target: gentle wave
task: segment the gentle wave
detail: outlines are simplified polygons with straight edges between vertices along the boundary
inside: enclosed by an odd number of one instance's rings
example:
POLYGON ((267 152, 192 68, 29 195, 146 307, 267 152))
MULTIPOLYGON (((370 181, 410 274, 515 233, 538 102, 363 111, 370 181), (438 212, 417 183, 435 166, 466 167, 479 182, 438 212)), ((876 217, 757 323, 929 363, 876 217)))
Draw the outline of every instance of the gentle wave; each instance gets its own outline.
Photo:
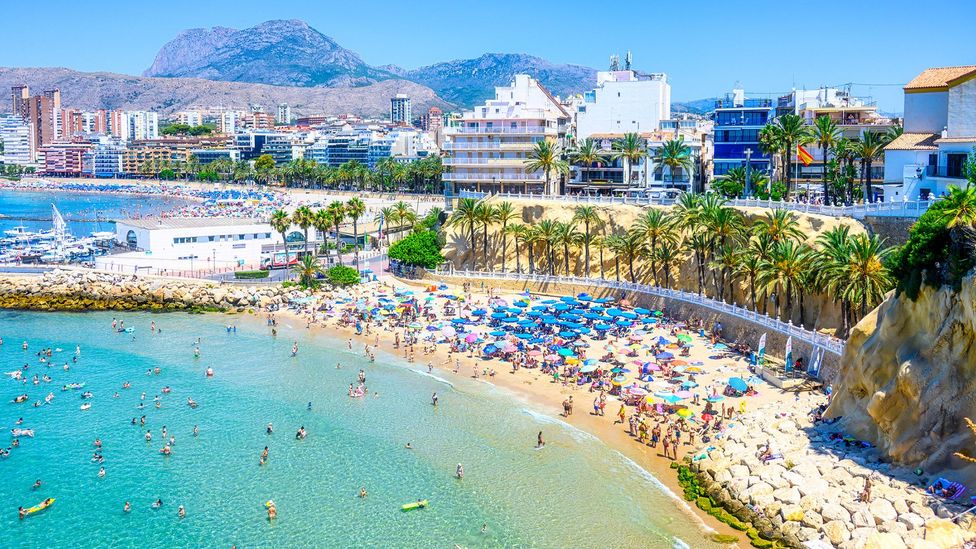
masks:
POLYGON ((566 429, 574 440, 578 442, 599 442, 598 438, 590 433, 580 429, 560 419, 522 407, 521 412, 531 417, 539 422, 554 425, 558 425, 566 429))
POLYGON ((428 377, 436 381, 451 387, 451 389, 455 387, 453 383, 448 380, 433 374, 425 371, 412 368, 406 368, 409 370, 423 376, 428 377))

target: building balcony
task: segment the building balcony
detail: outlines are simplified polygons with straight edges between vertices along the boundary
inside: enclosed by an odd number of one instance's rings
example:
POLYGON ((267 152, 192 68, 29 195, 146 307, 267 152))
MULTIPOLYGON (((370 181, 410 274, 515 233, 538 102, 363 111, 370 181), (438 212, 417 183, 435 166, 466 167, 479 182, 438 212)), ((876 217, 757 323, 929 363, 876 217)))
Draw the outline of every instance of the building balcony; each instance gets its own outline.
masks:
POLYGON ((447 166, 496 166, 521 167, 525 165, 526 159, 522 158, 455 158, 449 157, 443 159, 443 164, 447 166))
POLYGON ((544 181, 544 175, 528 173, 518 174, 492 173, 488 172, 478 173, 449 173, 442 174, 445 181, 485 181, 489 182, 494 181, 544 181))
POLYGON ((773 99, 747 99, 743 100, 742 104, 735 104, 732 98, 721 99, 715 101, 715 108, 771 108, 773 105, 773 99))
POLYGON ((957 179, 967 179, 962 166, 928 165, 930 166, 926 166, 925 173, 926 177, 937 177, 957 179))
POLYGON ((450 141, 444 143, 442 147, 445 150, 497 150, 501 148, 499 143, 485 143, 457 142, 450 141))
POLYGON ((483 134, 499 134, 516 135, 520 134, 539 135, 548 133, 554 135, 557 133, 556 128, 549 128, 542 126, 523 126, 519 127, 461 127, 454 129, 452 133, 464 135, 483 134))

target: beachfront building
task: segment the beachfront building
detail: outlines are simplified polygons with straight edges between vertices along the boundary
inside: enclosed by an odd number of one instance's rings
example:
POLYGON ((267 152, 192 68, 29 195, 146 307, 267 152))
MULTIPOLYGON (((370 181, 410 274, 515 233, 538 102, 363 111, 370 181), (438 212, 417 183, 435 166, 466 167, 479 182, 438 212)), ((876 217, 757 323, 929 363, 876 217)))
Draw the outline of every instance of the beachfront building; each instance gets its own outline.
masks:
POLYGON ((412 119, 411 102, 410 97, 405 94, 397 94, 391 99, 390 118, 392 124, 405 126, 410 125, 412 119))
POLYGON ((523 192, 560 194, 561 184, 559 175, 552 175, 549 189, 545 184, 546 180, 544 172, 526 170, 526 162, 536 142, 546 140, 556 144, 563 144, 571 118, 569 114, 541 83, 529 76, 520 74, 515 77, 509 86, 496 87, 494 99, 463 113, 458 126, 445 128, 446 139, 444 150, 448 156, 443 163, 450 169, 444 175, 445 192, 449 197, 462 190, 501 192, 523 192))
POLYGON ((774 101, 769 98, 746 98, 744 89, 737 86, 732 92, 715 103, 713 138, 714 145, 712 175, 716 177, 726 174, 730 169, 746 165, 747 159, 752 173, 769 173, 771 166, 770 156, 759 145, 759 132, 775 115, 774 101))
POLYGON ((229 148, 221 148, 205 149, 197 148, 190 151, 191 155, 195 157, 201 166, 209 164, 215 160, 224 159, 237 163, 240 159, 240 150, 229 148))
POLYGON ((276 120, 277 124, 286 125, 290 125, 292 120, 292 116, 291 109, 290 105, 286 103, 282 103, 277 106, 277 115, 276 120))
POLYGON ((650 132, 660 129, 660 121, 670 118, 671 89, 665 73, 644 74, 633 70, 598 71, 596 88, 572 99, 569 109, 575 119, 576 139, 583 139, 598 134, 616 134, 650 132))
POLYGON ((3 144, 3 151, 0 155, 0 163, 5 164, 23 166, 30 166, 34 164, 35 157, 30 125, 19 116, 11 114, 1 114, 0 119, 0 140, 3 144))
POLYGON ((38 150, 41 161, 41 174, 76 177, 83 175, 84 155, 94 146, 89 142, 67 142, 57 141, 43 146, 38 150))
POLYGON ((969 155, 973 155, 976 144, 976 65, 926 69, 904 87, 904 133, 885 147, 884 176, 884 200, 923 200, 944 195, 950 185, 962 186, 966 184, 965 166, 969 155))
POLYGON ((236 134, 240 123, 239 114, 235 111, 225 111, 220 113, 217 119, 217 132, 221 134, 230 135, 236 134))
POLYGON ((90 177, 105 178, 114 178, 123 176, 122 161, 126 149, 125 144, 118 139, 110 136, 102 136, 94 140, 92 148, 85 152, 83 159, 83 175, 90 177))
POLYGON ((159 137, 159 133, 158 114, 150 111, 128 111, 124 112, 119 112, 117 118, 118 128, 112 132, 124 141, 131 141, 155 139, 159 137))
MULTIPOLYGON (((870 98, 854 97, 848 89, 824 87, 814 90, 795 90, 778 98, 776 105, 776 116, 790 113, 799 115, 808 125, 813 126, 817 117, 828 116, 836 125, 841 137, 852 139, 860 139, 865 132, 885 133, 895 124, 895 120, 877 113, 877 104, 870 98)), ((814 195, 822 192, 824 165, 823 151, 813 143, 805 147, 812 157, 809 167, 798 161, 793 164, 793 181, 799 186, 805 186, 814 195)), ((880 181, 883 173, 883 166, 873 166, 872 179, 880 181)))
POLYGON ((238 150, 241 159, 249 161, 255 160, 263 154, 270 154, 277 165, 283 165, 297 158, 302 158, 304 153, 304 146, 292 134, 270 131, 249 131, 235 134, 232 148, 238 150))
POLYGON ((243 266, 256 266, 261 262, 262 252, 266 246, 272 246, 278 237, 269 224, 259 219, 224 218, 218 217, 194 218, 170 218, 149 217, 116 221, 116 240, 119 245, 130 248, 131 252, 97 257, 96 268, 129 272, 222 271, 243 266))

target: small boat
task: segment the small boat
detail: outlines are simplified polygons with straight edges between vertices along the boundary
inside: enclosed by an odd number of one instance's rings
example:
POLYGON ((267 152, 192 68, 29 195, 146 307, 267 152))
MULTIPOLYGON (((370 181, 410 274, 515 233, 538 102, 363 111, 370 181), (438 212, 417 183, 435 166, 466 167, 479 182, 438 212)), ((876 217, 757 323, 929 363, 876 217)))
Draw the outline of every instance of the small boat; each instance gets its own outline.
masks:
POLYGON ((80 406, 80 410, 89 410, 91 407, 91 403, 85 403, 80 406))
POLYGON ((424 499, 425 500, 419 500, 415 502, 404 504, 401 508, 403 512, 424 508, 428 506, 428 500, 424 499))
POLYGON ((37 513, 46 509, 55 502, 55 498, 49 498, 36 505, 24 510, 24 515, 27 516, 37 513))

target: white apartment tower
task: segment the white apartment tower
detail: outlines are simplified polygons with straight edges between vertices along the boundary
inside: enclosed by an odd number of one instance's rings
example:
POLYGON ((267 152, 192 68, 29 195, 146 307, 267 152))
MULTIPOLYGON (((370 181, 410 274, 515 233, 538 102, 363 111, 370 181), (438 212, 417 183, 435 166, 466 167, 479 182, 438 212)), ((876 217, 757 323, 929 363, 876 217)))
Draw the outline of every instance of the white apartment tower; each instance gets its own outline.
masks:
POLYGON ((616 134, 650 132, 659 130, 661 120, 670 119, 671 90, 665 73, 642 74, 630 69, 603 71, 597 72, 597 84, 595 89, 584 93, 581 100, 576 100, 573 105, 578 139, 583 139, 598 134, 616 134))
POLYGON ((155 139, 159 137, 158 124, 158 114, 150 111, 130 111, 122 113, 121 138, 126 141, 133 140, 138 140, 155 139))
POLYGON ((398 94, 391 99, 391 105, 390 116, 392 124, 403 125, 410 125, 412 120, 411 105, 411 99, 406 94, 398 94))
POLYGON ((283 125, 287 125, 291 124, 292 118, 291 109, 288 103, 283 103, 278 105, 277 110, 277 115, 276 120, 277 124, 283 125))
POLYGON ((451 168, 443 177, 448 193, 460 191, 522 192, 559 194, 559 175, 552 174, 547 188, 545 174, 539 171, 527 171, 526 162, 529 154, 539 141, 549 141, 557 145, 563 140, 571 116, 543 85, 528 75, 516 75, 511 85, 495 88, 495 98, 463 114, 459 126, 444 128, 448 139, 443 148, 449 155, 444 164, 451 168))
POLYGON ((30 125, 19 116, 3 114, 0 118, 0 140, 3 144, 3 152, 0 156, 0 162, 7 164, 25 166, 33 164, 34 156, 32 134, 30 125))

